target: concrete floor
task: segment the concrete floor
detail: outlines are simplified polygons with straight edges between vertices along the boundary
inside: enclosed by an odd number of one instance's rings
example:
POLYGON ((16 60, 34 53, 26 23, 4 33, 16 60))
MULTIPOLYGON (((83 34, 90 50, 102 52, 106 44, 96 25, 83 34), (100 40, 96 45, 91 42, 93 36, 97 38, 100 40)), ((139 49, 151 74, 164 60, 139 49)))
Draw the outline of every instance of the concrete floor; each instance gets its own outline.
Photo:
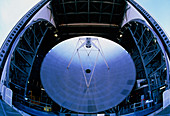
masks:
POLYGON ((5 101, 0 100, 0 116, 23 116, 21 114, 8 105, 4 102, 5 101))
POLYGON ((155 115, 158 116, 170 116, 170 105, 157 114, 155 115))
MULTIPOLYGON (((3 101, 0 99, 0 116, 22 116, 22 115, 7 104, 3 101)), ((170 116, 170 105, 164 109, 154 116, 170 116)))

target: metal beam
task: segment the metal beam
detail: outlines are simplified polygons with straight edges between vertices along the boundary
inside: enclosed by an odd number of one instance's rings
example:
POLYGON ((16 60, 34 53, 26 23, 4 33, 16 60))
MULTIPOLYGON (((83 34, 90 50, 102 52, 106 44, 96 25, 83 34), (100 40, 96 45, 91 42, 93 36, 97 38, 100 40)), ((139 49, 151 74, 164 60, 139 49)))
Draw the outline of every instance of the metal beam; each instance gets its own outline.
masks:
MULTIPOLYGON (((38 45, 37 46, 36 51, 35 49, 35 54, 32 60, 32 65, 33 65, 36 55, 41 44, 44 38, 44 37, 49 29, 47 26, 46 29, 41 37, 41 38, 38 45)), ((28 83, 29 78, 31 74, 32 66, 28 72, 28 76, 26 80, 25 87, 24 97, 25 95, 26 97, 28 83)), ((40 26, 39 27, 40 29, 40 26)))
POLYGON ((88 24, 90 21, 90 0, 88 0, 88 24))
POLYGON ((24 71, 19 67, 12 62, 10 63, 18 70, 24 74, 27 75, 28 73, 24 71))
POLYGON ((170 56, 170 38, 169 40, 167 35, 166 35, 161 27, 160 25, 159 27, 159 25, 149 13, 136 2, 133 0, 127 0, 131 5, 135 7, 137 11, 139 11, 140 14, 146 19, 153 29, 154 31, 158 36, 163 44, 168 55, 169 58, 170 56))
POLYGON ((14 43, 18 36, 28 23, 37 12, 45 5, 50 1, 48 0, 42 0, 26 13, 18 22, 11 31, 5 40, 3 46, 2 44, 1 49, 0 51, 2 55, 3 53, 3 57, 0 57, 4 60, 0 62, 0 74, 2 74, 2 71, 8 56, 12 47, 13 47, 13 43, 14 43))
POLYGON ((77 0, 73 1, 75 2, 75 8, 77 14, 77 0))
POLYGON ((34 54, 35 51, 28 41, 26 36, 24 34, 24 37, 23 37, 29 47, 32 51, 34 54))
MULTIPOLYGON (((100 12, 102 13, 98 12, 68 12, 66 13, 62 14, 64 13, 60 13, 56 14, 59 16, 66 15, 76 15, 74 14, 79 15, 83 15, 81 14, 87 15, 85 14, 90 15, 95 15, 93 14, 102 15, 108 15, 112 16, 110 15, 119 16, 121 14, 114 14, 107 12, 100 12)), ((89 22, 88 21, 88 23, 89 23, 89 22)))
MULTIPOLYGON (((102 0, 102 3, 106 4, 110 4, 113 5, 113 4, 117 5, 122 6, 122 4, 117 2, 114 2, 110 1, 112 2, 108 1, 104 1, 102 0)), ((62 4, 75 4, 75 1, 63 1, 65 2, 59 3, 62 4)), ((85 1, 86 0, 82 0, 80 1, 76 1, 78 3, 87 3, 88 1, 87 0, 85 1)), ((92 3, 101 3, 101 1, 99 0, 100 1, 95 0, 97 1, 90 1, 92 3)))
POLYGON ((161 69, 166 66, 166 63, 163 63, 162 65, 158 67, 155 71, 151 72, 148 76, 150 76, 157 72, 161 69))
POLYGON ((137 42, 138 45, 139 43, 143 38, 143 36, 145 32, 146 28, 142 31, 142 33, 138 41, 137 42))
POLYGON ((137 41, 134 35, 134 34, 130 28, 129 26, 128 29, 130 32, 134 40, 134 41, 136 44, 140 57, 143 65, 146 78, 148 82, 149 87, 148 85, 150 93, 150 95, 149 93, 150 99, 152 99, 151 90, 150 81, 148 77, 148 73, 146 68, 145 65, 144 60, 142 56, 142 53, 139 46, 138 47, 137 41))
POLYGON ((64 13, 66 22, 67 22, 67 19, 65 6, 64 2, 65 4, 64 0, 62 0, 64 13))
MULTIPOLYGON (((114 7, 115 4, 112 5, 112 9, 110 19, 110 23, 111 23, 113 15, 114 7)), ((115 2, 115 0, 113 0, 113 3, 116 3, 115 2)))
POLYGON ((100 24, 101 20, 101 16, 103 4, 103 0, 101 0, 100 3, 100 10, 99 14, 100 12, 99 22, 100 24))
POLYGON ((147 49, 149 45, 153 40, 152 37, 147 43, 147 44, 143 50, 142 49, 142 53, 144 53, 146 49, 147 49))
POLYGON ((156 56, 161 50, 159 49, 156 53, 152 55, 153 56, 149 58, 151 59, 147 60, 149 61, 145 63, 145 66, 147 66, 156 56))
POLYGON ((22 48, 19 48, 18 46, 18 50, 25 52, 29 54, 32 54, 33 56, 34 53, 28 50, 26 50, 22 48))
POLYGON ((29 62, 21 52, 17 49, 16 50, 20 55, 25 62, 26 60, 26 62, 30 67, 31 65, 29 62))

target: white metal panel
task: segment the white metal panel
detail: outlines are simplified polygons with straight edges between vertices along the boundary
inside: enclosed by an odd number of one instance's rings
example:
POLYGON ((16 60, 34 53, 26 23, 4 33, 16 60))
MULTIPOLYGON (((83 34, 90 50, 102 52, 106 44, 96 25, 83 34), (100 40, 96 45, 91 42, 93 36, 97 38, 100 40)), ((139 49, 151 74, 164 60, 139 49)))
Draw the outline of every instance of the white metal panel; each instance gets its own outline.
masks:
POLYGON ((8 105, 12 106, 12 99, 13 93, 11 89, 10 88, 6 88, 5 101, 8 105))
POLYGON ((50 8, 49 4, 51 3, 49 1, 45 6, 38 11, 35 15, 29 22, 27 25, 29 25, 32 21, 36 21, 38 19, 44 19, 48 21, 56 27, 54 22, 52 14, 50 8))
POLYGON ((6 86, 4 84, 2 87, 2 91, 1 96, 2 94, 2 99, 5 100, 5 98, 6 86))
POLYGON ((122 25, 122 27, 127 23, 130 21, 135 19, 139 19, 143 20, 151 27, 149 24, 141 14, 129 3, 127 1, 128 5, 127 8, 128 8, 127 12, 125 14, 124 19, 122 25))
POLYGON ((7 79, 7 72, 8 68, 7 70, 8 67, 7 66, 9 61, 9 57, 8 57, 5 63, 5 65, 2 72, 0 84, 0 92, 2 92, 2 85, 3 87, 5 80, 8 84, 9 79, 7 79))
POLYGON ((170 89, 165 91, 164 90, 163 97, 163 108, 166 108, 169 104, 170 106, 170 89))

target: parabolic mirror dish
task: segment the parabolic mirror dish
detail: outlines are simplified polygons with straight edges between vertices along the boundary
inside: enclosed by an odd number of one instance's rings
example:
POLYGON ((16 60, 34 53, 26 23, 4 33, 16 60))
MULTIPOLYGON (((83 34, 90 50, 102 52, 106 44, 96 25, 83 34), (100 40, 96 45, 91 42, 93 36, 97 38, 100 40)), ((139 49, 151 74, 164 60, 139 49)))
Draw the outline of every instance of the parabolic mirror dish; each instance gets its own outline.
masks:
POLYGON ((111 108, 117 105, 124 100, 124 98, 128 96, 132 89, 134 85, 136 77, 136 71, 135 66, 131 57, 125 49, 116 43, 112 41, 103 38, 90 36, 85 36, 81 37, 78 37, 66 40, 60 43, 50 50, 44 59, 41 68, 41 79, 43 86, 47 93, 55 102, 63 107, 76 112, 85 113, 95 113, 103 111, 111 108))

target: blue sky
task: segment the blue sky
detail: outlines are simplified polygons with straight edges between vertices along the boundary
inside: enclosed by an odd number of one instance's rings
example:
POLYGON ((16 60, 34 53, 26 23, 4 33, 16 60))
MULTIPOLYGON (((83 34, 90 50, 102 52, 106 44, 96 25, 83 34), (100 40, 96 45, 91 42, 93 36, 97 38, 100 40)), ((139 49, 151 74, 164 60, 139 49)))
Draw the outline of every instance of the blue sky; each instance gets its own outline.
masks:
POLYGON ((27 11, 32 8, 35 4, 39 2, 41 0, 0 0, 0 23, 1 21, 0 26, 0 46, 1 46, 4 40, 7 36, 8 34, 19 20, 25 15, 27 11))
POLYGON ((148 11, 151 16, 153 16, 153 17, 160 25, 170 37, 170 0, 136 0, 142 7, 148 11))
MULTIPOLYGON (((0 0, 0 37, 0 46, 1 46, 4 40, 7 36, 10 31, 21 18, 23 15, 37 3, 41 0, 0 0)), ((142 6, 154 17, 167 33, 169 36, 170 34, 170 0, 135 0, 142 6)))

